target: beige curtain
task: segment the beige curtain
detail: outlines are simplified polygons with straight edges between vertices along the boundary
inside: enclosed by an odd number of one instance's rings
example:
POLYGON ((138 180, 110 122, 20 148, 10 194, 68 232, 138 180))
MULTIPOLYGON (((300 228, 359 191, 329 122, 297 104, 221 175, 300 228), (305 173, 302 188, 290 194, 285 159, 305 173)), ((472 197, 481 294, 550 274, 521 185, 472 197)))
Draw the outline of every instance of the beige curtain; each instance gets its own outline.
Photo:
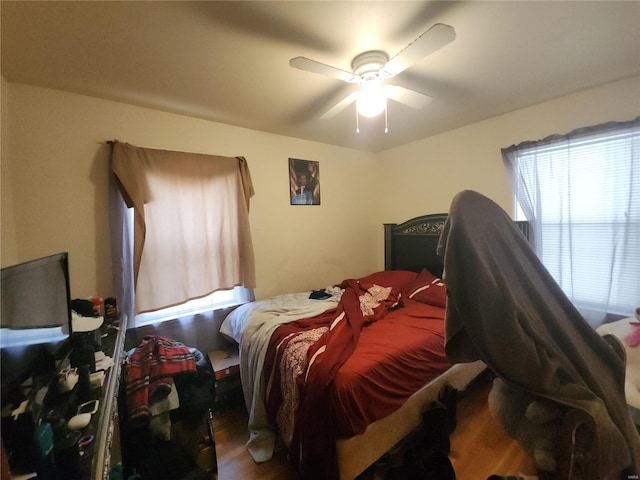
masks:
POLYGON ((255 288, 255 267, 248 215, 250 198, 254 193, 247 162, 243 157, 225 157, 142 148, 115 141, 113 148, 112 167, 125 202, 134 209, 134 255, 135 313, 157 310, 239 285, 255 288))

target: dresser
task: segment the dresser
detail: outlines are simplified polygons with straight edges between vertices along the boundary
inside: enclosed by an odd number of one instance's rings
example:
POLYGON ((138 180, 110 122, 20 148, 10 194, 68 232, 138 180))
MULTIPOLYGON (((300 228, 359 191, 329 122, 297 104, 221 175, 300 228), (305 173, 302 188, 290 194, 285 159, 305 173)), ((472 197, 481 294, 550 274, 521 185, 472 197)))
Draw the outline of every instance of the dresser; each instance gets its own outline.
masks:
POLYGON ((121 461, 119 420, 118 416, 118 396, 120 383, 122 363, 125 357, 124 344, 127 325, 127 317, 123 314, 120 319, 107 329, 107 336, 102 338, 103 353, 113 359, 113 365, 106 372, 103 385, 98 395, 100 402, 99 411, 93 415, 92 423, 94 439, 94 443, 91 460, 89 478, 93 480, 107 480, 111 469, 117 466, 121 461))

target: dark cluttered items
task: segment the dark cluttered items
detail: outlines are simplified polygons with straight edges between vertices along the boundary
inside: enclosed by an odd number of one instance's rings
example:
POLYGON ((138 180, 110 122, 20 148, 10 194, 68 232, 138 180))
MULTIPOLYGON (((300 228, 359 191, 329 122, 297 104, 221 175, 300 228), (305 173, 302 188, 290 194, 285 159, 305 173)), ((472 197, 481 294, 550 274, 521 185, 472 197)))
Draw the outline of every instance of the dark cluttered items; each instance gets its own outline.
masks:
POLYGON ((196 349, 185 346, 179 342, 163 337, 150 336, 144 338, 138 347, 129 351, 123 374, 119 406, 122 429, 121 438, 125 479, 135 472, 141 479, 170 480, 188 479, 192 480, 216 478, 217 466, 213 433, 210 421, 214 398, 214 373, 208 357, 196 349), (142 377, 147 382, 139 382, 142 377))
POLYGON ((110 309, 113 316, 108 324, 103 323, 102 314, 95 311, 95 301, 70 298, 69 258, 66 252, 2 268, 0 285, 2 308, 0 314, 0 364, 2 371, 2 437, 3 473, 38 475, 38 479, 77 480, 105 478, 117 448, 113 405, 117 402, 116 398, 127 318, 110 309), (79 406, 92 399, 99 400, 94 413, 78 413, 79 406))
POLYGON ((402 464, 390 469, 388 477, 391 480, 409 480, 413 479, 428 480, 455 480, 456 476, 451 462, 448 456, 450 451, 450 442, 449 438, 452 422, 449 409, 439 401, 433 401, 424 413, 421 427, 410 440, 405 451, 402 464))
POLYGON ((114 420, 111 408, 115 401, 115 382, 119 376, 124 333, 120 328, 126 328, 122 321, 107 330, 102 340, 102 350, 95 352, 92 345, 91 363, 95 372, 85 363, 77 367, 70 367, 70 354, 56 364, 55 369, 46 376, 33 376, 28 390, 24 383, 11 387, 3 385, 2 393, 3 407, 19 405, 24 401, 28 402, 24 412, 18 415, 3 414, 2 423, 3 448, 13 475, 37 473, 38 479, 53 480, 86 480, 103 477, 111 463, 104 458, 111 458, 112 443, 109 439, 114 428, 114 420))
POLYGON ((388 480, 456 480, 456 475, 453 466, 449 458, 450 448, 450 435, 456 427, 456 406, 458 390, 446 385, 441 392, 438 399, 431 402, 423 412, 421 425, 411 434, 359 476, 357 480, 366 480, 380 478, 388 480))
POLYGON ((310 299, 323 300, 325 300, 332 297, 332 295, 324 290, 313 290, 309 296, 310 299))

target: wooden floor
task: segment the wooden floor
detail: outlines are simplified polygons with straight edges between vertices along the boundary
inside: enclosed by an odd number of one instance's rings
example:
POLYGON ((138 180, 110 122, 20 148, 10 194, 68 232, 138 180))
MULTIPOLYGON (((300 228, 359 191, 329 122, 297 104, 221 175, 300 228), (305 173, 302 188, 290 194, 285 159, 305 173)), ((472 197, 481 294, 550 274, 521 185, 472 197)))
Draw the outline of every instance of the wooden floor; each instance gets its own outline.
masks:
POLYGON ((457 426, 451 437, 451 447, 450 458, 454 467, 457 480, 484 480, 492 474, 503 475, 516 475, 520 473, 526 475, 535 475, 535 470, 529 456, 523 451, 518 442, 510 438, 496 421, 489 410, 487 399, 492 379, 485 376, 463 393, 459 399, 457 415, 457 426))
MULTIPOLYGON (((488 408, 487 397, 490 387, 490 379, 482 377, 459 395, 456 429, 451 436, 451 450, 450 457, 456 473, 457 480, 484 480, 492 474, 505 475, 515 475, 519 473, 527 475, 534 475, 535 471, 527 454, 523 452, 518 443, 508 437, 500 425, 496 423, 488 408)), ((246 410, 242 406, 214 416, 214 428, 218 461, 218 480, 294 480, 298 478, 294 469, 288 464, 283 452, 278 454, 271 461, 259 464, 255 463, 245 448, 245 443, 248 439, 246 410)))

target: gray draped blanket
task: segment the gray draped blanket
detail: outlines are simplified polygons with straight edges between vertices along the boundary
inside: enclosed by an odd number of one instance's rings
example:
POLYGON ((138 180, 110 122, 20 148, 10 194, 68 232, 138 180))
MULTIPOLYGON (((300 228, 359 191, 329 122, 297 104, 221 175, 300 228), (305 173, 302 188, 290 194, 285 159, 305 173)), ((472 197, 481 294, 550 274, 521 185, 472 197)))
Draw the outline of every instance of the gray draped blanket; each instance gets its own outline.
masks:
POLYGON ((493 201, 474 191, 462 191, 454 199, 438 245, 439 252, 443 254, 448 298, 446 317, 446 353, 452 363, 481 360, 512 387, 519 388, 530 394, 549 399, 567 407, 581 409, 593 417, 596 423, 599 443, 599 478, 607 478, 630 467, 635 472, 640 464, 640 439, 628 412, 624 395, 624 364, 611 348, 581 316, 542 264, 524 237, 506 213, 493 201))

